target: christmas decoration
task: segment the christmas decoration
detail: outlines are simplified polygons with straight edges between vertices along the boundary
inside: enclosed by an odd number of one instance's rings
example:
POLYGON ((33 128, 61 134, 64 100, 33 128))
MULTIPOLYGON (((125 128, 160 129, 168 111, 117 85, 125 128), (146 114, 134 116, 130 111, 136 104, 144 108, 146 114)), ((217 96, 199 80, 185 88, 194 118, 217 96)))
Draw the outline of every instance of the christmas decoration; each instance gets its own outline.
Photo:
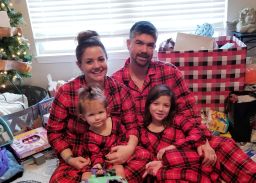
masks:
POLYGON ((31 65, 32 57, 29 51, 29 44, 27 39, 22 36, 22 32, 20 27, 24 22, 22 14, 18 12, 12 7, 12 3, 8 0, 0 0, 0 13, 1 11, 0 18, 0 86, 5 87, 5 85, 8 81, 13 83, 17 80, 19 80, 23 77, 31 77, 31 65), (6 26, 6 21, 4 21, 6 13, 9 19, 8 22, 10 24, 10 28, 6 26))

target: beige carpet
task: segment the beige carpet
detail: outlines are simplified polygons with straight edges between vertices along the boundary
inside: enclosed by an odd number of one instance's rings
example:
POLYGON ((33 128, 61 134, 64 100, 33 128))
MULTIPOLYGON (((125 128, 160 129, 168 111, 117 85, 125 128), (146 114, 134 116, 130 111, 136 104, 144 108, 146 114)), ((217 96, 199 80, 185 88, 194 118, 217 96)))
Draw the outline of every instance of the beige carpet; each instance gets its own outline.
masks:
MULTIPOLYGON (((23 176, 12 182, 15 183, 48 183, 51 176, 56 167, 57 167, 58 161, 55 157, 54 159, 47 159, 46 162, 40 165, 36 165, 32 160, 30 163, 28 161, 25 165, 24 163, 24 171, 23 176)), ((256 151, 256 144, 254 143, 237 143, 245 152, 249 149, 256 151)), ((256 161, 256 155, 251 158, 255 161, 256 161)))
POLYGON ((37 165, 34 163, 33 162, 24 164, 24 171, 23 176, 13 181, 13 183, 17 183, 21 182, 22 183, 26 183, 23 181, 27 181, 28 183, 31 181, 31 183, 37 183, 32 181, 36 181, 42 183, 48 183, 53 172, 57 166, 58 162, 58 160, 56 159, 48 159, 50 160, 46 160, 46 162, 40 165, 37 165))

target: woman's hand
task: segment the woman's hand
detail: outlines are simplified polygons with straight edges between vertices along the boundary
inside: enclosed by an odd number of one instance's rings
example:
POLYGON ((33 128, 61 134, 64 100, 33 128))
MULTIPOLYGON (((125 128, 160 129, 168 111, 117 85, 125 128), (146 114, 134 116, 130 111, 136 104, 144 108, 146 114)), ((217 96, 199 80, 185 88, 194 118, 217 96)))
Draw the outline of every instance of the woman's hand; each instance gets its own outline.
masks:
POLYGON ((215 164, 217 160, 217 158, 216 154, 214 150, 210 145, 207 139, 206 143, 200 146, 198 146, 197 151, 199 155, 199 156, 203 156, 204 158, 202 163, 207 166, 209 165, 211 166, 215 164))
POLYGON ((158 160, 162 160, 162 156, 163 156, 166 150, 176 149, 177 148, 173 145, 169 145, 171 146, 168 146, 164 148, 161 149, 157 154, 157 158, 158 160))
POLYGON ((122 145, 118 146, 112 147, 110 152, 106 155, 106 160, 107 158, 106 162, 108 163, 115 164, 122 164, 126 162, 130 157, 133 154, 134 150, 133 146, 127 145, 122 145))
POLYGON ((74 157, 70 158, 68 162, 67 163, 72 166, 76 168, 77 169, 81 169, 86 166, 91 164, 91 162, 89 158, 85 158, 80 156, 78 157, 74 157))
POLYGON ((145 172, 142 177, 144 178, 149 174, 155 176, 156 176, 157 173, 159 169, 163 166, 162 161, 152 161, 146 164, 146 168, 145 172))

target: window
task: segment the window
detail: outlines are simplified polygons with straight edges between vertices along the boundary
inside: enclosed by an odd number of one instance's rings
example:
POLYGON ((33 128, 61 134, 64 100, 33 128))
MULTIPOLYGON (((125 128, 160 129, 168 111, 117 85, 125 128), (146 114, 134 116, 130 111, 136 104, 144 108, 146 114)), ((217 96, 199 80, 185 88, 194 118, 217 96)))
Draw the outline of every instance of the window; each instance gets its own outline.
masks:
POLYGON ((95 30, 99 33, 104 44, 109 52, 117 52, 126 50, 126 40, 128 36, 129 29, 135 21, 144 20, 151 21, 157 28, 159 32, 159 42, 172 36, 177 32, 195 32, 196 26, 207 22, 213 25, 216 33, 224 29, 225 7, 225 0, 137 0, 50 0, 27 0, 32 29, 37 51, 37 56, 62 55, 67 55, 74 54, 76 43, 75 39, 78 32, 89 29, 95 30))

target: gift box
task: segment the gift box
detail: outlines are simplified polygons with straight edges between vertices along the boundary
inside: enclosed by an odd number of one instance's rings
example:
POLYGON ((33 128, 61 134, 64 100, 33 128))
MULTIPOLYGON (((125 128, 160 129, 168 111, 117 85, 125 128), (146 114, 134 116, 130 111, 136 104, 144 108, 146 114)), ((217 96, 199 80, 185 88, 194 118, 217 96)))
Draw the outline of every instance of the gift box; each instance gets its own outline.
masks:
POLYGON ((207 110, 211 109, 223 112, 224 110, 224 100, 228 95, 230 91, 236 91, 243 90, 245 81, 246 58, 247 50, 246 45, 234 36, 220 36, 222 37, 214 38, 219 48, 224 45, 228 43, 232 43, 235 45, 229 49, 220 49, 206 50, 192 51, 194 50, 186 51, 172 51, 158 52, 158 59, 161 61, 168 62, 173 64, 179 68, 183 74, 189 88, 193 93, 196 99, 199 109, 203 110, 207 110))
POLYGON ((45 128, 41 127, 34 129, 23 133, 16 136, 14 136, 13 142, 11 145, 12 148, 19 159, 23 159, 27 157, 42 151, 46 149, 50 148, 50 145, 47 138, 47 132, 45 128))

